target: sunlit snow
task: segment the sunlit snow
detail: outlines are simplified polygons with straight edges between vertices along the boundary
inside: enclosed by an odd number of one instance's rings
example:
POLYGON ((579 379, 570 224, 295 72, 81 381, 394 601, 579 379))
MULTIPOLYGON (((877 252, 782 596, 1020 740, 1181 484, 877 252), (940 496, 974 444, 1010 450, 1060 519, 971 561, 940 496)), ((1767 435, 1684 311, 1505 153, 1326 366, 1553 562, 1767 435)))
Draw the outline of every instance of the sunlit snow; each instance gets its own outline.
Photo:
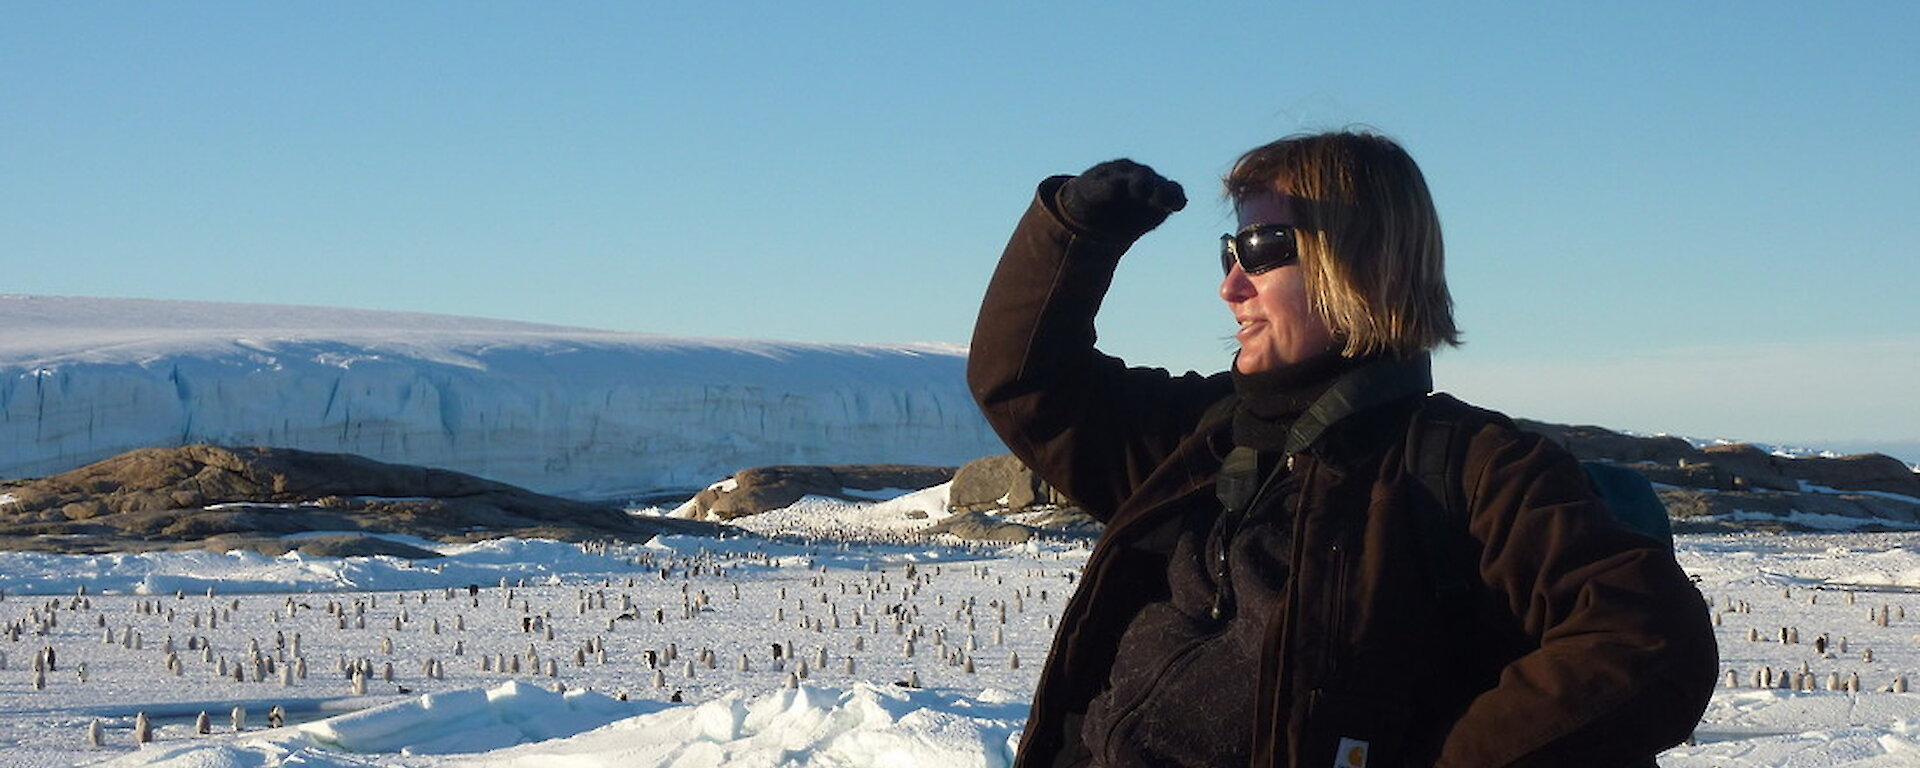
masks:
MULTIPOLYGON (((925 525, 946 504, 944 486, 878 503, 817 499, 746 520, 772 538, 670 538, 623 548, 515 539, 437 548, 448 556, 433 561, 182 553, 103 556, 0 555, 1 615, 12 627, 0 676, 0 743, 11 765, 37 767, 102 762, 118 766, 714 766, 759 765, 1004 766, 1010 760, 1053 621, 1086 558, 1084 544, 1058 540, 998 548, 912 538, 906 520, 925 525), (304 657, 308 676, 256 675, 253 649, 285 667, 304 657), (59 658, 42 691, 33 689, 33 659, 51 645, 59 658), (136 748, 131 728, 138 711, 155 721, 156 741, 136 748), (373 669, 362 695, 342 669, 373 669), (266 712, 278 705, 288 724, 268 729, 266 712), (215 724, 206 736, 193 732, 200 711, 215 724), (87 730, 97 721, 104 744, 87 746, 87 730), (245 731, 231 726, 233 707, 245 707, 245 731), (168 644, 183 672, 168 672, 168 644)), ((1662 755, 1663 766, 1892 766, 1920 759, 1920 693, 1893 692, 1920 670, 1919 633, 1920 535, 1846 534, 1680 536, 1679 553, 1718 615, 1724 681, 1692 743, 1662 755)))

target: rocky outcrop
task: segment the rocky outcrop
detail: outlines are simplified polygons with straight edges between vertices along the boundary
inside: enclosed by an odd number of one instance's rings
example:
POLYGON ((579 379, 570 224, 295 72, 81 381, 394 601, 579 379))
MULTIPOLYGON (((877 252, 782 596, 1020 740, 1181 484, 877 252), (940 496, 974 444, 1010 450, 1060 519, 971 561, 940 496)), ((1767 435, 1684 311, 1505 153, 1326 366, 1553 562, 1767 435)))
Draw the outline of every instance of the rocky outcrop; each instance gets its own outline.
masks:
POLYGON ((844 465, 840 466, 774 466, 745 469, 697 494, 677 514, 693 519, 727 520, 786 507, 809 495, 851 500, 861 497, 861 493, 888 490, 915 490, 939 485, 954 479, 955 468, 906 465, 844 465))
POLYGON ((1865 454, 1839 457, 1809 457, 1786 462, 1784 469, 1788 475, 1809 484, 1829 488, 1880 492, 1920 497, 1920 476, 1900 460, 1881 454, 1865 454))
POLYGON ((1735 443, 1694 447, 1684 440, 1668 436, 1639 437, 1590 426, 1569 426, 1519 419, 1515 421, 1523 428, 1549 437, 1580 459, 1632 465, 1659 483, 1724 491, 1769 490, 1795 493, 1805 490, 1802 482, 1831 489, 1884 492, 1920 497, 1920 474, 1899 460, 1879 453, 1836 457, 1817 456, 1784 457, 1749 444, 1735 443))
MULTIPOLYGON (((1788 458, 1745 443, 1698 447, 1674 437, 1635 437, 1592 426, 1570 426, 1518 420, 1522 427, 1554 439, 1581 460, 1610 463, 1638 471, 1652 480, 1675 521, 1675 531, 1873 529, 1920 530, 1920 476, 1899 460, 1882 455, 1788 458)), ((729 519, 785 507, 807 495, 850 498, 849 488, 923 488, 951 479, 948 507, 955 515, 924 531, 978 540, 1023 541, 1032 535, 1095 537, 1103 527, 1009 454, 976 459, 954 470, 920 467, 777 466, 745 470, 705 491, 682 509, 682 514, 707 519, 729 519)))
POLYGON ((1798 493, 1735 491, 1714 491, 1684 488, 1662 488, 1659 494, 1674 522, 1676 533, 1716 532, 1738 530, 1785 531, 1838 530, 1876 531, 1904 531, 1920 529, 1920 501, 1869 494, 1851 493, 1798 493))
POLYGON ((1516 418, 1515 423, 1522 429, 1546 436, 1566 449, 1580 460, 1602 460, 1620 463, 1634 463, 1675 464, 1697 456, 1700 452, 1684 439, 1668 436, 1643 437, 1627 435, 1596 426, 1561 425, 1516 418))
MULTIPOLYGON (((1744 443, 1698 447, 1676 437, 1636 437, 1592 426, 1571 426, 1516 419, 1521 427, 1548 437, 1582 460, 1609 463, 1638 471, 1652 481, 1674 520, 1676 533, 1739 530, 1920 530, 1920 474, 1899 460, 1879 454, 1832 457, 1786 457, 1744 443)), ((954 511, 999 514, 1051 533, 1097 535, 1099 523, 1079 512, 1009 454, 971 461, 957 471, 949 502, 954 511), (1038 519, 1040 512, 1058 512, 1069 517, 1038 519)))
POLYGON ((950 507, 958 511, 1019 511, 1040 507, 1050 508, 1071 505, 1069 501, 1028 468, 1015 456, 1007 454, 986 457, 969 462, 956 471, 949 499, 950 507))
POLYGON ((1734 530, 1801 531, 1816 530, 1920 530, 1920 474, 1899 460, 1879 453, 1837 457, 1787 457, 1742 442, 1696 448, 1674 437, 1634 437, 1591 426, 1573 427, 1520 420, 1522 427, 1546 435, 1583 460, 1611 462, 1639 471, 1653 481, 1675 522, 1676 533, 1734 530))
POLYGON ((247 548, 275 554, 295 549, 310 553, 430 554, 424 550, 366 534, 400 534, 448 542, 512 536, 573 540, 608 539, 643 541, 661 532, 709 533, 712 528, 686 522, 634 517, 619 509, 544 495, 457 472, 380 462, 356 456, 270 448, 193 445, 177 448, 136 450, 56 476, 0 486, 0 548, 85 552, 188 548, 247 548), (341 536, 282 540, 289 535, 316 531, 345 532, 341 536))
MULTIPOLYGON (((999 524, 1018 527, 1030 534, 1085 538, 1098 536, 1103 526, 1031 471, 1015 456, 1008 454, 985 457, 965 464, 956 473, 949 494, 949 508, 956 513, 944 525, 965 530, 981 525, 978 520, 995 521, 999 524)), ((1006 530, 997 535, 1014 536, 1014 532, 1006 530)))

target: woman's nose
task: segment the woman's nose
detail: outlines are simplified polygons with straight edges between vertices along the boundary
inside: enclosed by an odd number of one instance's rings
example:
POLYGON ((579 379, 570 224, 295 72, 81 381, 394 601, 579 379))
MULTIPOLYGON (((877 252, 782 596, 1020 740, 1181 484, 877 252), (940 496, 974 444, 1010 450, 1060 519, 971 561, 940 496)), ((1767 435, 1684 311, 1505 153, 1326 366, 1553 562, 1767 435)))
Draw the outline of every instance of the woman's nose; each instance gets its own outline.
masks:
POLYGON ((1231 267, 1223 279, 1219 289, 1219 296, 1228 303, 1238 303, 1246 300, 1255 294, 1255 289, 1251 280, 1239 264, 1235 263, 1231 267))

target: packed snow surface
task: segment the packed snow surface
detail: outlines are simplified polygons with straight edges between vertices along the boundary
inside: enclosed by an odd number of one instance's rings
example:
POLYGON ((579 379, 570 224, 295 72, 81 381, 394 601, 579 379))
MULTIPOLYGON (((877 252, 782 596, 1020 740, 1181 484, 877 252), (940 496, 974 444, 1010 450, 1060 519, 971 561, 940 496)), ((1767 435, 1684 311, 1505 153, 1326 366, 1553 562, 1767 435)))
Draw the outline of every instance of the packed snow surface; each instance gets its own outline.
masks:
MULTIPOLYGON (((1012 548, 915 537, 905 521, 931 522, 944 505, 944 487, 881 502, 811 500, 749 520, 764 536, 661 539, 640 547, 515 540, 436 547, 446 557, 429 560, 174 553, 108 556, 1 555, 0 753, 22 768, 74 765, 219 768, 623 766, 1004 766, 1010 762, 1054 621, 1088 555, 1083 542, 1044 540, 1012 548), (141 712, 153 723, 153 742, 136 746, 132 729, 141 712), (49 672, 35 672, 47 647, 57 651, 49 672), (286 713, 280 728, 266 722, 274 706, 286 713), (204 711, 211 733, 195 732, 204 711)), ((1660 756, 1667 768, 1920 765, 1920 694, 1905 691, 1920 662, 1920 534, 1836 534, 1679 536, 1680 562, 1698 580, 1718 625, 1724 680, 1692 742, 1660 756)))
POLYGON ((448 468, 555 494, 603 498, 697 488, 746 467, 779 464, 894 463, 952 465, 1004 450, 979 414, 964 383, 964 349, 951 345, 840 345, 684 338, 411 313, 265 305, 14 295, 0 300, 0 478, 55 474, 135 448, 200 443, 271 446, 359 454, 384 461, 448 468))
POLYGON ((861 682, 842 688, 805 684, 752 697, 734 691, 695 706, 664 706, 656 702, 621 701, 589 691, 556 692, 520 682, 506 682, 488 690, 469 689, 426 695, 276 732, 149 747, 106 764, 118 766, 192 765, 201 768, 250 768, 263 765, 362 766, 372 753, 386 753, 378 762, 391 765, 746 766, 796 765, 891 766, 1005 765, 1027 705, 1001 701, 989 691, 983 699, 861 682))

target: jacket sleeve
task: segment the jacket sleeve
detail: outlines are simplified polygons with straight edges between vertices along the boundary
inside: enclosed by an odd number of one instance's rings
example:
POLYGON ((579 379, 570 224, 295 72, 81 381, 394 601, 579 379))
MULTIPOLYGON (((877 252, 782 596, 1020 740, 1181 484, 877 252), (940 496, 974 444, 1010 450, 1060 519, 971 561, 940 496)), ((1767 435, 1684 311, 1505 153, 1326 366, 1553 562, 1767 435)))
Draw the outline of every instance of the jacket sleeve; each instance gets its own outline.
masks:
POLYGON ((990 283, 974 331, 968 365, 968 383, 985 416, 1012 452, 1043 478, 1099 520, 1106 521, 1122 502, 1195 426, 1206 408, 1232 391, 1225 373, 1206 378, 1192 372, 1177 378, 1160 369, 1134 368, 1095 350, 1094 319, 1128 243, 1101 240, 1070 229, 1052 207, 1054 193, 1067 177, 1047 179, 1013 234, 990 283))
POLYGON ((1476 698, 1448 736, 1439 766, 1611 766, 1650 764, 1651 756, 1688 738, 1711 697, 1719 664, 1712 625, 1703 599, 1665 545, 1642 536, 1618 523, 1589 489, 1577 461, 1543 437, 1491 426, 1475 435, 1463 481, 1472 514, 1469 530, 1483 545, 1480 567, 1483 577, 1538 647, 1504 667, 1495 687, 1476 698))

